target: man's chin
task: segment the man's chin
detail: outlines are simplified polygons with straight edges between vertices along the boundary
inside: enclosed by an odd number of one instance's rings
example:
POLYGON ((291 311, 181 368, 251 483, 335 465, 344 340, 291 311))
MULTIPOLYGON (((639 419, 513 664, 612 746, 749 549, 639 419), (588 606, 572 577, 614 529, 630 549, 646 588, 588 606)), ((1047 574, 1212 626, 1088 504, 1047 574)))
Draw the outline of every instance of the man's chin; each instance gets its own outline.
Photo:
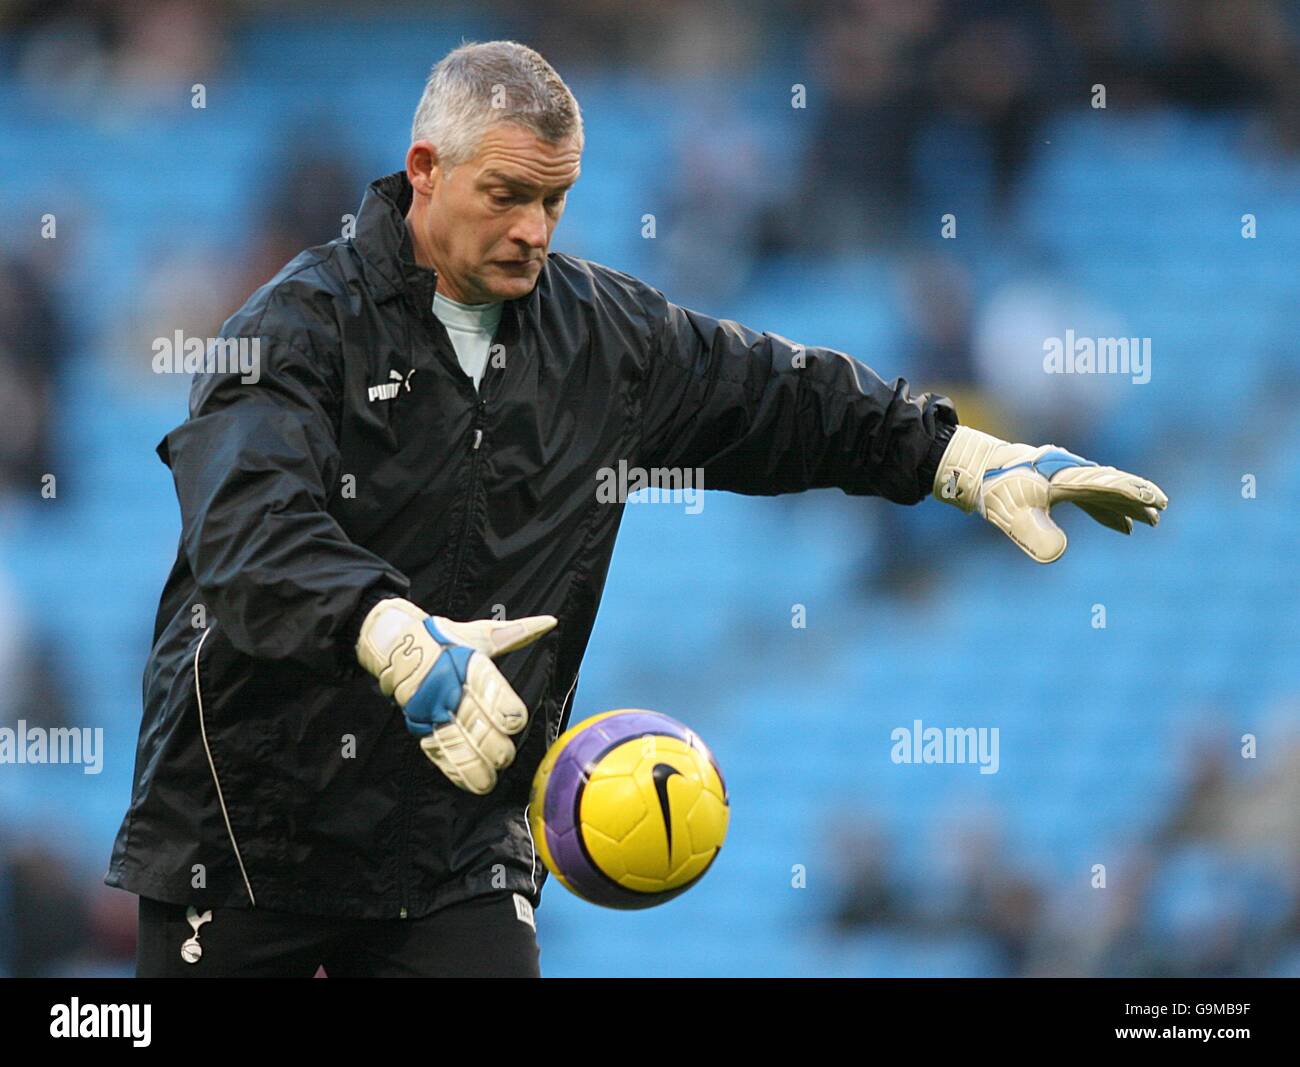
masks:
POLYGON ((490 292, 492 301, 504 301, 521 298, 528 295, 536 285, 540 273, 524 275, 513 278, 493 278, 485 288, 490 292))
POLYGON ((540 275, 540 263, 535 261, 520 266, 495 262, 483 280, 493 292, 499 294, 497 299, 511 299, 526 295, 533 289, 540 275))

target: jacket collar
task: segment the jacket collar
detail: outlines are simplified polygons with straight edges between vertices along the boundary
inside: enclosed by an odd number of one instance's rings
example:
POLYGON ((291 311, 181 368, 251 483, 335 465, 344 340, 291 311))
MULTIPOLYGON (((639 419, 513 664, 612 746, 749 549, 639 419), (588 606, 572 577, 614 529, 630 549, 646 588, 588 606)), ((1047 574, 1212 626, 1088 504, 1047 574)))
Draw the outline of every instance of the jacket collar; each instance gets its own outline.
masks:
MULTIPOLYGON (((423 317, 433 318, 432 307, 437 279, 436 271, 415 263, 413 241, 405 219, 412 202, 413 190, 404 170, 375 179, 367 188, 358 217, 353 243, 371 270, 370 286, 375 300, 380 301, 402 293, 408 293, 423 317)), ((516 336, 523 317, 523 305, 535 298, 536 286, 527 296, 506 302, 497 336, 507 343, 516 336)))

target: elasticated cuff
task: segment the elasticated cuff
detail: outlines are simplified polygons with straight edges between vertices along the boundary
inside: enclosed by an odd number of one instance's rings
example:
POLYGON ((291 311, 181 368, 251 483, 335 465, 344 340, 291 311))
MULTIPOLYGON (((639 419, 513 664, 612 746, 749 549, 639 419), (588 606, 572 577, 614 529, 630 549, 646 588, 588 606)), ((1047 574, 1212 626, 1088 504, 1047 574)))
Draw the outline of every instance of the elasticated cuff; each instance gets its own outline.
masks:
POLYGON ((956 429, 956 424, 943 423, 939 425, 931 448, 919 471, 919 485, 922 497, 932 494, 935 479, 943 456, 956 429))

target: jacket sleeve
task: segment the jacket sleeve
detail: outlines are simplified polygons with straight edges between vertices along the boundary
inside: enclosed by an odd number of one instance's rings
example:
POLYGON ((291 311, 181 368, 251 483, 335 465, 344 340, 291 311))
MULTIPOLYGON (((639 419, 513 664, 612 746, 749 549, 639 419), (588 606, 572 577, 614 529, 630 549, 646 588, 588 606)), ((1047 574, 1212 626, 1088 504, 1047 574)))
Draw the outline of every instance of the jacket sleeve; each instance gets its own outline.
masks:
POLYGON ((356 671, 353 625, 357 611, 380 594, 406 596, 410 585, 404 574, 350 539, 326 507, 342 476, 336 429, 342 386, 337 360, 316 352, 309 342, 261 336, 254 374, 199 372, 191 385, 189 419, 161 441, 157 452, 173 473, 182 519, 181 545, 203 601, 236 649, 256 658, 291 660, 336 680, 356 671))
POLYGON ((912 396, 903 378, 887 383, 863 363, 832 349, 801 346, 783 337, 679 307, 651 288, 646 301, 652 338, 643 407, 642 467, 701 469, 703 487, 763 496, 836 486, 851 495, 878 495, 899 503, 914 504, 929 494, 941 456, 958 418, 948 398, 928 393, 912 396))

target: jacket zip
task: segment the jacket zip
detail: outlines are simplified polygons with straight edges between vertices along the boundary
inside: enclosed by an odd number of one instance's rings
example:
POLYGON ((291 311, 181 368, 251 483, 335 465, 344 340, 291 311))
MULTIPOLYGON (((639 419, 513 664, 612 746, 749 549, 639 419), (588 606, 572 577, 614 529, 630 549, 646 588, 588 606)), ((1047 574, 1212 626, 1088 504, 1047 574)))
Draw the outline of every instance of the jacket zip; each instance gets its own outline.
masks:
MULTIPOLYGON (((452 572, 448 600, 448 610, 454 610, 454 602, 466 543, 468 539, 477 489, 480 451, 486 407, 483 391, 487 381, 486 366, 484 376, 480 381, 471 446, 471 473, 465 515, 452 572)), ((400 901, 399 918, 407 919, 409 910, 406 875, 409 850, 409 835, 412 805, 404 803, 399 859, 399 885, 400 901)), ((404 802, 409 797, 411 760, 407 762, 403 772, 402 795, 404 802)))
POLYGON ((473 507, 477 489, 480 448, 483 432, 482 428, 485 416, 485 400, 480 396, 477 403, 473 437, 471 447, 471 467, 468 500, 450 584, 449 610, 454 610, 454 598, 458 589, 459 575, 472 520, 473 507))

